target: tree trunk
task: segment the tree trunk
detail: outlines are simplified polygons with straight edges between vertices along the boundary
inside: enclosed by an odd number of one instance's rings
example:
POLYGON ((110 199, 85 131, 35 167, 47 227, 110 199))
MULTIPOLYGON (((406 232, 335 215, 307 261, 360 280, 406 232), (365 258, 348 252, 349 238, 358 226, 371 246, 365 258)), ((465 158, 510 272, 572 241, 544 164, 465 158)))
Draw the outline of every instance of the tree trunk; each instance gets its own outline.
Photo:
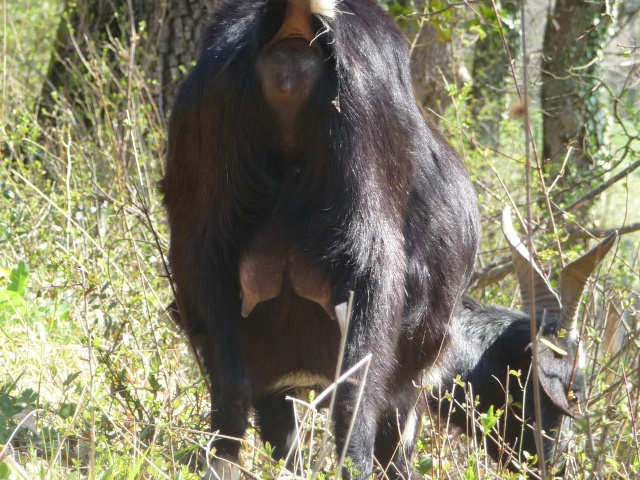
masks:
POLYGON ((160 86, 160 103, 162 110, 165 114, 170 110, 179 86, 183 78, 197 58, 198 53, 197 49, 201 28, 207 15, 207 7, 212 6, 215 2, 208 0, 170 0, 171 8, 167 8, 166 25, 162 30, 159 40, 157 73, 160 86))
POLYGON ((412 45, 411 56, 411 68, 412 80, 417 101, 424 109, 429 119, 434 123, 438 123, 440 118, 451 103, 451 98, 447 93, 445 87, 447 83, 455 83, 456 80, 452 65, 453 54, 451 42, 443 41, 440 37, 439 29, 427 20, 421 23, 412 45))
POLYGON ((414 91, 417 101, 423 109, 424 113, 432 123, 437 124, 447 108, 452 103, 452 99, 446 90, 446 85, 468 81, 468 71, 456 67, 463 62, 456 62, 454 58, 458 39, 451 34, 456 31, 453 25, 464 16, 453 10, 447 10, 445 19, 442 13, 431 13, 432 4, 423 0, 400 0, 399 4, 411 13, 405 17, 400 16, 399 23, 411 45, 411 72, 414 91))
POLYGON ((545 171, 550 177, 549 182, 553 182, 560 173, 566 158, 567 162, 563 175, 553 196, 554 201, 561 204, 569 201, 591 182, 600 177, 606 161, 603 149, 607 142, 608 115, 604 97, 600 91, 602 73, 599 60, 606 43, 610 37, 613 23, 613 14, 607 10, 611 4, 603 1, 571 0, 557 0, 555 6, 548 19, 543 42, 543 54, 541 104, 543 112, 543 159, 545 171), (572 150, 568 157, 569 146, 572 150))
MULTIPOLYGON (((505 110, 507 80, 511 74, 510 59, 517 59, 520 51, 520 34, 519 23, 520 11, 518 2, 510 0, 502 1, 502 8, 499 12, 503 20, 502 25, 503 32, 500 31, 497 17, 491 17, 487 19, 493 26, 486 26, 486 36, 478 40, 475 47, 472 70, 473 83, 471 88, 470 111, 473 120, 472 124, 479 142, 498 151, 500 144, 500 127, 502 114, 505 110), (510 50, 506 50, 503 38, 503 33, 510 50)), ((486 2, 486 12, 493 9, 492 2, 486 2)))
POLYGON ((73 107, 87 102, 83 96, 85 76, 100 73, 92 70, 105 67, 112 70, 105 74, 105 79, 112 81, 121 88, 123 79, 127 79, 127 62, 133 61, 151 88, 150 96, 164 116, 170 109, 181 79, 197 56, 196 46, 207 0, 96 0, 75 2, 66 0, 63 17, 58 27, 55 50, 51 59, 46 80, 41 93, 40 117, 48 123, 55 122, 55 111, 63 101, 75 111, 84 111, 73 107), (97 60, 107 60, 102 67, 97 60), (131 56, 123 58, 122 52, 126 52, 131 56))

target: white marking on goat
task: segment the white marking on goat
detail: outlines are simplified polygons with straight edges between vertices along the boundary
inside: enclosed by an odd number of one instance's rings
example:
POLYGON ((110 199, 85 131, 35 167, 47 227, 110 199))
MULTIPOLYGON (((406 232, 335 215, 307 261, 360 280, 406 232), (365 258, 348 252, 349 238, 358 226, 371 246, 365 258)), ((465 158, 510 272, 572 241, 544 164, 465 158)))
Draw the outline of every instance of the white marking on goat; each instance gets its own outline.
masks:
POLYGON ((566 333, 568 339, 574 342, 578 342, 579 338, 579 331, 576 329, 572 329, 566 333))
POLYGON ((338 0, 310 0, 310 9, 313 14, 321 15, 330 19, 335 19, 337 12, 338 14, 337 8, 338 0))
POLYGON ((443 372, 442 368, 438 365, 434 365, 428 370, 424 371, 422 381, 422 386, 431 387, 435 387, 442 386, 443 380, 443 372))
POLYGON ((283 448, 283 452, 286 452, 287 456, 291 455, 292 462, 294 465, 294 472, 299 468, 304 469, 303 465, 300 463, 302 459, 297 451, 300 449, 299 441, 297 431, 293 429, 287 436, 286 444, 283 448))
POLYGON ((240 469, 235 465, 229 462, 219 458, 215 458, 210 461, 209 466, 202 480, 240 480, 240 469))
POLYGON ((404 429, 402 433, 402 442, 403 446, 408 446, 412 447, 414 442, 415 435, 417 427, 418 416, 415 409, 411 409, 410 413, 408 414, 404 429))
POLYGON ((582 342, 580 342, 578 346, 578 365, 580 369, 584 370, 586 366, 587 359, 586 357, 586 353, 582 342))
POLYGON ((338 321, 341 333, 344 337, 346 327, 348 304, 348 302, 344 302, 335 306, 335 310, 337 321, 338 321))
POLYGON ((321 389, 325 389, 333 382, 328 378, 322 375, 304 371, 297 371, 288 373, 280 377, 267 387, 267 391, 271 392, 275 392, 292 388, 305 388, 318 387, 321 389))

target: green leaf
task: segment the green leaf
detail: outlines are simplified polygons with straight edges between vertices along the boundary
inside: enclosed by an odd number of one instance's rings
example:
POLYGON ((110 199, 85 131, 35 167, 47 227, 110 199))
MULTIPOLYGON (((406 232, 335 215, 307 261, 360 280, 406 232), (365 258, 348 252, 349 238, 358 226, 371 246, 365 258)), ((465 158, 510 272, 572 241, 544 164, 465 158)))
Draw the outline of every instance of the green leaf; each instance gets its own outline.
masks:
POLYGON ((0 290, 0 313, 6 313, 10 314, 15 312, 26 306, 23 298, 18 292, 9 290, 0 290))
POLYGON ((464 479, 467 480, 476 480, 479 478, 478 477, 475 471, 476 464, 476 460, 472 455, 469 459, 469 465, 465 471, 464 474, 464 479))
POLYGON ((0 480, 10 479, 11 472, 10 468, 4 460, 0 465, 0 480))
POLYGON ((22 412, 26 408, 23 406, 15 403, 14 399, 7 395, 0 395, 0 413, 4 416, 10 418, 22 412))
POLYGON ((62 385, 65 387, 67 387, 72 384, 75 380, 79 376, 81 372, 79 371, 68 375, 66 379, 64 381, 62 385))
POLYGON ((156 393, 163 389, 157 378, 155 374, 151 373, 149 376, 148 380, 151 387, 154 392, 156 393))
POLYGON ((488 434, 497 422, 499 417, 499 413, 494 414, 494 407, 495 406, 491 405, 486 413, 482 414, 480 416, 480 421, 482 425, 482 431, 483 436, 488 434))
POLYGON ((28 388, 23 391, 18 399, 18 402, 25 404, 31 405, 35 405, 37 403, 39 396, 33 389, 29 388, 28 388))
POLYGON ((12 270, 10 276, 11 283, 7 290, 15 292, 22 296, 24 295, 24 289, 27 278, 29 274, 29 269, 24 261, 20 261, 17 267, 12 270))
POLYGON ((405 7, 399 2, 394 2, 388 6, 388 10, 391 15, 396 18, 404 16, 408 16, 415 13, 415 9, 409 6, 405 7))
POLYGON ((264 449, 266 454, 269 459, 273 458, 274 448, 270 443, 271 442, 266 441, 264 445, 264 449))
POLYGON ((67 302, 63 302, 56 305, 54 313, 55 317, 59 319, 60 320, 65 320, 69 318, 72 306, 68 303, 67 302))
POLYGON ((419 458, 417 468, 418 472, 423 475, 430 473, 433 469, 433 457, 429 455, 424 455, 419 458))

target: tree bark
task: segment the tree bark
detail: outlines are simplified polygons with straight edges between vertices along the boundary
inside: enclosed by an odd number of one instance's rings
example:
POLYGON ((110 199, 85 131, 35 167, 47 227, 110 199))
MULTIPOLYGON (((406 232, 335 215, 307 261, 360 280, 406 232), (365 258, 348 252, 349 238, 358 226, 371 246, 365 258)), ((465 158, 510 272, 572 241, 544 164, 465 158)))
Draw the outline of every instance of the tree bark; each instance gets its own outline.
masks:
POLYGON ((163 112, 167 113, 173 104, 179 86, 186 73, 197 59, 198 52, 197 48, 203 21, 207 14, 207 7, 212 6, 215 2, 204 0, 170 0, 171 6, 167 8, 166 25, 162 30, 159 38, 158 59, 158 76, 161 87, 160 92, 160 104, 163 112))
POLYGON ((445 20, 441 18, 442 13, 430 13, 430 3, 423 0, 400 0, 399 4, 406 8, 411 9, 410 21, 399 20, 400 25, 409 40, 411 47, 411 73, 415 96, 424 113, 432 123, 437 124, 447 108, 452 103, 452 99, 446 90, 446 85, 462 83, 468 80, 468 73, 465 68, 458 68, 463 62, 456 62, 454 56, 458 39, 443 32, 440 26, 445 24, 449 34, 455 31, 454 24, 461 19, 461 15, 453 10, 447 10, 448 16, 445 20))
POLYGON ((602 73, 599 61, 614 24, 613 14, 609 9, 611 4, 603 1, 571 0, 557 0, 555 6, 548 19, 544 37, 542 74, 541 105, 543 112, 543 161, 545 172, 551 177, 548 182, 553 182, 560 173, 566 158, 567 163, 552 199, 558 203, 566 203, 574 193, 579 194, 580 190, 601 175, 606 158, 602 153, 607 141, 607 106, 600 90, 602 73))
POLYGON ((442 41, 439 37, 439 30, 430 22, 424 21, 420 26, 412 45, 411 58, 411 68, 412 80, 417 101, 422 106, 428 117, 433 123, 438 123, 440 118, 452 101, 445 88, 447 83, 455 83, 456 79, 453 73, 452 62, 452 52, 451 43, 442 41))
MULTIPOLYGON (((500 127, 502 114, 505 110, 507 80, 511 73, 510 59, 517 59, 520 50, 519 11, 519 3, 511 0, 502 1, 502 9, 499 13, 510 22, 502 22, 502 33, 497 18, 489 18, 490 25, 485 26, 486 36, 478 40, 475 46, 472 69, 472 83, 470 108, 473 128, 480 143, 498 151, 500 144, 500 127), (509 50, 506 49, 503 34, 509 50)), ((493 9, 492 2, 486 2, 486 10, 493 9)))
POLYGON ((58 27, 55 50, 51 58, 46 81, 42 89, 40 115, 48 124, 54 121, 56 108, 63 101, 73 108, 75 104, 86 102, 82 96, 84 75, 91 75, 91 70, 100 66, 95 63, 97 57, 107 61, 107 67, 114 70, 108 77, 117 83, 126 78, 127 58, 122 58, 122 52, 133 52, 131 47, 135 47, 135 65, 149 81, 150 95, 162 114, 166 115, 170 109, 180 81, 197 57, 197 42, 202 19, 206 12, 207 0, 96 0, 75 2, 66 0, 62 19, 58 27))

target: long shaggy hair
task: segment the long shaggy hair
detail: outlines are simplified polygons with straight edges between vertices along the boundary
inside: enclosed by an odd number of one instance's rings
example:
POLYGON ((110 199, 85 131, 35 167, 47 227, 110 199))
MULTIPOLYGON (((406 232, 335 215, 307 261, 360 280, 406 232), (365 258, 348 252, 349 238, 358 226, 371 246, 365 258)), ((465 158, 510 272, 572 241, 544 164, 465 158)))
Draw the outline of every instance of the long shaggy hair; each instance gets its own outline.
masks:
MULTIPOLYGON (((479 238, 477 203, 467 172, 455 152, 421 116, 412 93, 407 42, 391 18, 371 0, 311 1, 315 48, 320 47, 323 59, 311 83, 312 91, 290 124, 282 120, 288 111, 284 106, 277 113, 266 98, 256 64, 286 17, 287 1, 222 1, 204 29, 199 60, 182 86, 171 117, 164 191, 171 235, 169 256, 180 312, 180 324, 203 361, 212 381, 213 428, 227 435, 242 436, 250 404, 257 410, 261 435, 286 455, 293 419, 284 395, 299 387, 319 386, 283 382, 282 378, 333 378, 341 332, 333 310, 354 291, 355 301, 343 366, 350 367, 368 353, 373 354, 363 400, 347 452, 363 475, 371 472, 373 452, 381 462, 390 463, 399 438, 397 423, 415 415, 416 392, 411 386, 423 368, 433 362, 445 336, 446 326, 471 275, 479 238), (249 305, 250 293, 260 301, 249 305)), ((343 448, 356 393, 351 384, 340 387, 335 422, 338 448, 343 448)), ((237 455, 237 443, 216 443, 217 452, 232 458, 237 455)), ((404 453, 411 456, 412 444, 404 453)))

